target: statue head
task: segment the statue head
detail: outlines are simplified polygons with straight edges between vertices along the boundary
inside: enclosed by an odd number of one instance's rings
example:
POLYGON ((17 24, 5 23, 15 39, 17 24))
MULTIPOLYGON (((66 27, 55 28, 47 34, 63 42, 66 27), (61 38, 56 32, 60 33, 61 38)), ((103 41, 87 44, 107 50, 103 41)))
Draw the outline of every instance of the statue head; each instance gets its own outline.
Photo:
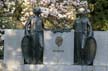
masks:
POLYGON ((87 13, 85 8, 82 7, 78 9, 78 14, 86 14, 87 13))
POLYGON ((41 9, 38 7, 36 8, 34 8, 33 11, 34 14, 38 15, 42 13, 41 9))

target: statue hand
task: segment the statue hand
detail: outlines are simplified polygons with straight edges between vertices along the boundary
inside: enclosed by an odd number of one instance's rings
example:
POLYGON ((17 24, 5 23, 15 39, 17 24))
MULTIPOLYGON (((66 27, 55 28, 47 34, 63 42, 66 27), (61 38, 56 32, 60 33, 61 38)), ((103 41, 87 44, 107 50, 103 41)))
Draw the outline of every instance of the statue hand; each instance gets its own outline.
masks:
POLYGON ((88 37, 92 37, 93 36, 93 32, 89 32, 89 33, 88 37))

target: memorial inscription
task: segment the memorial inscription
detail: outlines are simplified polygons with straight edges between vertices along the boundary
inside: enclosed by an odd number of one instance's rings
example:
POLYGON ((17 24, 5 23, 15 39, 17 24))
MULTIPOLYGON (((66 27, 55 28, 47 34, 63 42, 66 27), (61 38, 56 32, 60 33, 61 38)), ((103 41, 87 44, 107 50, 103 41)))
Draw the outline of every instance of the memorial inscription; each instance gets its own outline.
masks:
POLYGON ((44 51, 44 64, 73 64, 73 57, 74 53, 73 55, 74 45, 74 41, 73 38, 74 40, 74 35, 73 34, 75 33, 69 32, 65 32, 61 33, 61 32, 54 33, 51 31, 44 31, 44 42, 45 46, 44 51))

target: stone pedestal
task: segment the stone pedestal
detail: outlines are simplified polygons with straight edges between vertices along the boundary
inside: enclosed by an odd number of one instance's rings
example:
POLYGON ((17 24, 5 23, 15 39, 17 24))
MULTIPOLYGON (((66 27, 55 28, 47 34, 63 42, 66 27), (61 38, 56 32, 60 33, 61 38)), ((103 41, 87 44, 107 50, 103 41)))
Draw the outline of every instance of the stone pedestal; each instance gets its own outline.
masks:
POLYGON ((8 29, 6 30, 5 31, 4 51, 4 60, 3 64, 4 68, 3 71, 67 71, 65 70, 72 71, 108 71, 108 32, 104 32, 96 31, 94 33, 95 38, 97 42, 97 49, 96 56, 94 61, 94 65, 92 66, 87 66, 73 65, 74 42, 74 33, 72 30, 71 32, 57 33, 55 34, 50 31, 45 31, 44 34, 45 39, 44 41, 45 45, 44 50, 44 64, 38 65, 34 65, 30 64, 30 65, 24 63, 22 55, 21 45, 21 41, 24 35, 24 30, 17 30, 8 29), (58 47, 59 46, 55 44, 55 39, 59 36, 61 36, 63 40, 63 42, 61 39, 60 42, 62 41, 62 44, 58 47))
POLYGON ((44 64, 69 64, 67 65, 73 64, 74 53, 73 49, 74 51, 74 42, 73 38, 74 40, 74 36, 73 32, 67 32, 59 33, 61 32, 54 33, 50 31, 45 31, 44 34, 44 46, 45 44, 44 51, 44 64))
POLYGON ((105 31, 101 32, 103 31, 96 31, 94 32, 94 36, 95 38, 97 43, 97 47, 96 56, 94 61, 94 65, 107 65, 108 67, 108 30, 107 32, 105 31))
POLYGON ((19 67, 23 64, 24 64, 22 56, 21 43, 22 38, 24 34, 25 33, 21 30, 15 30, 7 29, 6 31, 5 29, 4 43, 4 60, 5 68, 4 68, 6 71, 11 70, 9 71, 18 70, 19 71, 23 69, 19 69, 22 67, 19 67))

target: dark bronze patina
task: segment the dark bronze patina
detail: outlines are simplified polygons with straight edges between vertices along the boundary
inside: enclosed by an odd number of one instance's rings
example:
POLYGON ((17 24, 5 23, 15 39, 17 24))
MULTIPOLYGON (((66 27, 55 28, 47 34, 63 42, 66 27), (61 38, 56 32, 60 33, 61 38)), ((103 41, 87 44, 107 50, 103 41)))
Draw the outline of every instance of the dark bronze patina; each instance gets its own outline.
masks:
POLYGON ((41 9, 39 8, 35 8, 34 7, 33 12, 35 15, 35 16, 30 17, 27 22, 25 26, 25 35, 22 41, 22 50, 24 58, 25 63, 30 64, 39 64, 43 62, 43 49, 44 45, 43 40, 44 42, 43 37, 43 29, 44 27, 43 22, 40 16, 41 12, 41 9))
POLYGON ((80 65, 78 64, 84 65, 82 64, 86 65, 89 65, 93 63, 93 60, 95 56, 96 48, 96 42, 94 38, 93 37, 93 33, 91 24, 87 16, 86 15, 86 10, 84 8, 80 8, 78 12, 79 12, 79 16, 78 17, 75 21, 74 26, 75 31, 74 36, 74 44, 75 42, 74 47, 74 63, 80 65), (94 46, 91 46, 92 45, 94 46))

